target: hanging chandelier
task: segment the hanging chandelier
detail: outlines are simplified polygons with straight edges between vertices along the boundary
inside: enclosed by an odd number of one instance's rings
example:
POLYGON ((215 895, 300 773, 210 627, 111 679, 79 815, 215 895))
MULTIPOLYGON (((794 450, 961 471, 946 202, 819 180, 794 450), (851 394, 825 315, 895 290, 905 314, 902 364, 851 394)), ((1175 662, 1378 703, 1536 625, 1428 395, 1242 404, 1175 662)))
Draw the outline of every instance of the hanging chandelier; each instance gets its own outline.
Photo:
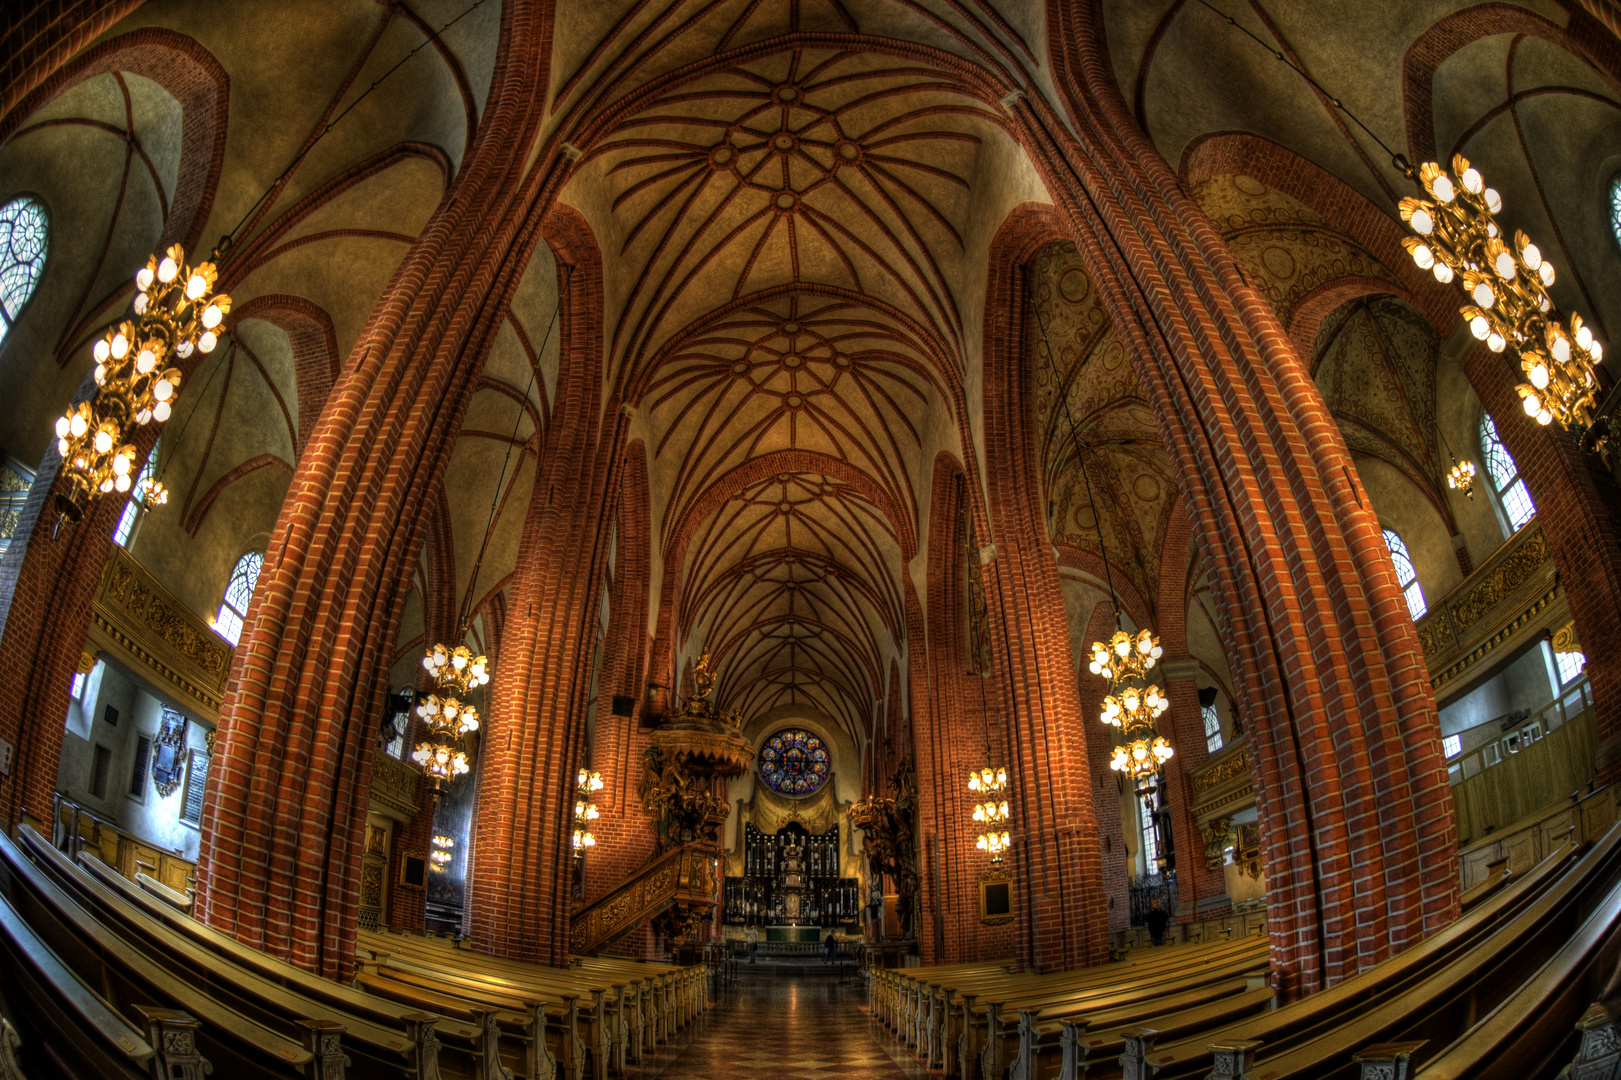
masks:
POLYGON ((478 710, 462 699, 471 691, 488 683, 487 658, 476 655, 464 644, 452 649, 438 643, 426 652, 422 663, 444 695, 428 693, 419 702, 416 711, 425 728, 425 737, 417 746, 411 757, 432 781, 434 798, 438 797, 445 783, 471 770, 461 739, 479 728, 478 710))
POLYGON ((987 852, 993 863, 1000 862, 1002 854, 1012 845, 1008 826, 1011 816, 1006 794, 1008 779, 1006 768, 987 765, 970 771, 967 785, 970 792, 976 796, 971 818, 977 828, 976 849, 987 852))
POLYGON ((574 814, 573 847, 576 856, 583 856, 586 850, 597 845, 597 841, 591 829, 591 823, 600 817, 599 809, 591 800, 591 795, 605 787, 601 773, 582 767, 578 770, 574 814))
POLYGON ((1118 629, 1108 643, 1093 642, 1090 672, 1108 679, 1109 687, 1100 710, 1100 720, 1105 724, 1119 729, 1126 741, 1114 747, 1110 763, 1111 769, 1127 774, 1136 783, 1159 772, 1175 752, 1168 741, 1158 733, 1155 721, 1169 709, 1169 701, 1157 685, 1147 681, 1148 674, 1164 653, 1159 639, 1145 628, 1134 635, 1118 629))
MULTIPOLYGON (((95 393, 91 399, 72 407, 56 422, 57 447, 64 463, 60 474, 68 490, 55 498, 58 511, 71 522, 81 521, 89 502, 106 493, 128 493, 136 478, 136 449, 131 441, 135 428, 168 420, 183 376, 172 360, 185 360, 196 352, 209 353, 217 346, 220 325, 232 306, 229 296, 212 294, 218 274, 212 261, 185 267, 185 252, 179 244, 171 246, 160 259, 154 254, 134 278, 138 290, 131 307, 136 317, 114 326, 93 346, 95 393)), ((162 488, 155 480, 142 485, 149 497, 162 488)))
POLYGON ((1454 461, 1447 478, 1449 487, 1468 497, 1472 498, 1472 487, 1474 478, 1476 474, 1476 467, 1473 461, 1454 461))
POLYGON ((434 835, 432 839, 433 849, 430 853, 431 867, 435 872, 444 872, 453 858, 454 838, 443 835, 434 835))
POLYGON ((1555 271, 1523 231, 1516 231, 1511 247, 1504 239, 1493 218, 1503 205, 1500 197, 1462 155, 1453 156, 1451 174, 1433 161, 1418 169, 1418 179, 1433 201, 1411 196, 1400 201, 1401 217, 1415 233, 1402 241, 1417 266, 1430 271, 1442 285, 1457 281, 1471 302, 1459 308, 1473 335, 1495 353, 1513 349, 1525 380, 1516 387, 1526 414, 1542 426, 1556 422, 1563 428, 1581 433, 1591 425, 1596 404, 1595 366, 1602 361, 1603 349, 1579 315, 1571 315, 1569 331, 1558 319, 1546 291, 1555 281, 1555 271))

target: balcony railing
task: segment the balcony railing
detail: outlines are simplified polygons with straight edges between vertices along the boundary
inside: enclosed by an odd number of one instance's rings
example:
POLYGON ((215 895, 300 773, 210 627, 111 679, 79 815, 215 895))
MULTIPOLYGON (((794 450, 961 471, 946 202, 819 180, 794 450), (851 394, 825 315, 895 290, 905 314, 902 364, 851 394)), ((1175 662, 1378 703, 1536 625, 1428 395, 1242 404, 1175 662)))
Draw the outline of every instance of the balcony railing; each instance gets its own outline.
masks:
POLYGON ((1534 518, 1456 587, 1431 605, 1429 612, 1415 625, 1436 698, 1444 699, 1464 689, 1472 676, 1490 665, 1481 663, 1516 651, 1527 639, 1569 621, 1569 605, 1557 576, 1548 543, 1539 524, 1534 518))

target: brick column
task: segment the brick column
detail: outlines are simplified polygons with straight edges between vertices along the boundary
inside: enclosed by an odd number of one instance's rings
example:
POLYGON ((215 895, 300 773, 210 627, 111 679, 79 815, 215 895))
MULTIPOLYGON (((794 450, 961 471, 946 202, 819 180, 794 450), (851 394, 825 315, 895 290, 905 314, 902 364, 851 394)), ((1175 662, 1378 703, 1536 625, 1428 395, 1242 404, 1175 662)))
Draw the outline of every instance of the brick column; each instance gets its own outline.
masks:
POLYGON ((1116 84, 1094 8, 1057 5, 1048 18, 1054 75, 1064 118, 1035 96, 1012 103, 1014 122, 1079 249, 1134 363, 1198 528, 1255 757, 1258 801, 1266 853, 1274 963, 1287 993, 1319 989, 1367 968, 1453 921, 1459 910, 1454 827, 1434 705, 1416 637, 1344 442, 1305 368, 1263 297, 1245 283, 1222 239, 1133 120, 1116 84))
POLYGON ((1025 264, 1053 235, 1053 219, 1043 212, 1015 212, 993 238, 988 261, 983 370, 986 515, 996 554, 984 571, 997 664, 1008 685, 993 706, 1003 710, 1015 820, 1013 862, 1022 881, 1029 883, 1020 920, 1022 960, 1039 970, 1069 969, 1106 960, 1108 948, 1099 834, 1065 604, 1044 521, 1033 426, 1028 423, 1032 342, 1025 264))
POLYGON ((603 331, 602 266, 594 238, 577 212, 555 205, 548 216, 548 241, 571 275, 562 318, 559 386, 522 535, 503 640, 503 664, 491 683, 491 720, 484 734, 471 890, 473 947, 489 954, 560 966, 567 964, 575 777, 582 753, 597 604, 601 594, 621 449, 620 431, 599 429, 601 415, 617 426, 625 423, 616 399, 598 412, 603 331))
POLYGON ((489 101, 472 149, 448 196, 401 263, 347 362, 302 456, 272 538, 222 713, 204 815, 197 907, 202 920, 252 946, 329 977, 345 980, 353 973, 362 841, 373 748, 387 691, 386 673, 421 539, 417 524, 436 491, 500 322, 496 316, 515 289, 539 236, 540 218, 523 212, 546 184, 556 185, 566 170, 561 154, 550 154, 526 177, 512 169, 510 147, 531 140, 541 121, 550 41, 536 5, 510 2, 502 8, 501 42, 489 101))

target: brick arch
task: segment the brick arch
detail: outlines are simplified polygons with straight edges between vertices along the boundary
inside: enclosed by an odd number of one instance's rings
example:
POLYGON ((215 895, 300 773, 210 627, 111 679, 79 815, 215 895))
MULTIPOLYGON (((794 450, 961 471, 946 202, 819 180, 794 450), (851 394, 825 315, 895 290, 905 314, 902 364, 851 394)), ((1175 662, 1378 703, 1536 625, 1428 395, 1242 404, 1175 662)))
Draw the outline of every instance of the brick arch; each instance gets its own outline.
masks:
POLYGON ((1018 104, 1032 161, 1064 214, 1118 332, 1131 351, 1145 396, 1159 417, 1169 456, 1201 537, 1257 755, 1257 793, 1268 840, 1274 964, 1285 993, 1328 986, 1448 925, 1458 914, 1456 842, 1434 708, 1416 638, 1341 437, 1265 297, 1247 282, 1218 231, 1133 121, 1107 58, 1097 5, 1047 4, 1052 69, 1062 123, 1034 99, 1018 104))
POLYGON ((1543 38, 1588 64, 1616 92, 1621 94, 1621 73, 1615 63, 1615 49, 1598 47, 1598 39, 1587 40, 1522 7, 1492 1, 1456 11, 1436 21, 1410 45, 1403 59, 1402 89, 1410 159, 1416 164, 1436 158, 1433 92, 1435 74, 1448 58, 1478 40, 1503 33, 1543 38))
POLYGON ((89 79, 112 72, 124 72, 148 78, 166 90, 182 108, 181 151, 174 196, 157 248, 179 243, 194 255, 210 212, 224 160, 229 104, 229 76, 215 57, 194 38, 163 28, 147 27, 114 37, 64 62, 19 99, 5 101, 9 107, 0 118, 0 144, 4 143, 29 117, 60 94, 89 79))
POLYGON ((264 294, 253 298, 233 310, 228 317, 227 330, 247 319, 258 319, 275 326, 285 332, 290 342, 298 397, 298 420, 294 455, 301 456, 330 393, 341 364, 334 327, 330 315, 318 305, 302 297, 284 294, 264 294))
MULTIPOLYGON (((1058 553, 1057 565, 1082 572, 1095 580, 1107 591, 1107 582, 1110 576, 1102 558, 1093 552, 1065 544, 1054 545, 1058 553)), ((1152 605, 1142 595, 1128 577, 1115 571, 1114 590, 1124 612, 1139 626, 1147 626, 1153 623, 1156 605, 1152 605)))
POLYGON ((988 256, 983 349, 985 475, 997 479, 987 487, 986 515, 997 554, 984 571, 1005 688, 996 706, 1003 711, 1014 817, 1018 832, 1011 859, 1021 880, 1044 884, 1041 893, 1032 888, 1017 921, 1021 959, 1040 969, 1072 968, 1105 960, 1107 945, 1098 830, 1091 785, 1081 781, 1089 769, 1065 604, 1045 525, 1031 397, 1032 331, 1027 265, 1043 245, 1063 235, 1052 207, 1024 204, 1010 213, 992 239, 988 256))

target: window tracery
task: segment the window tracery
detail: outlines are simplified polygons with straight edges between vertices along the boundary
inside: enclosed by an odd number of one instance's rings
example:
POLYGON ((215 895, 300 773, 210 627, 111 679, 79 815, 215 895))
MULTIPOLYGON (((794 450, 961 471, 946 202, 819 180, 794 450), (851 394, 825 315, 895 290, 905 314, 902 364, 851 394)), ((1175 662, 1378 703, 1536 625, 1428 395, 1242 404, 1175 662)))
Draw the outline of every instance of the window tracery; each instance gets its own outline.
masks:
POLYGON ((4 339, 35 290, 47 256, 49 237, 48 221, 43 204, 31 196, 18 196, 0 206, 0 343, 4 339))
POLYGON ((830 752, 818 735, 801 728, 785 728, 773 734, 761 748, 759 770, 762 779, 768 787, 780 794, 798 797, 814 794, 825 784, 830 774, 830 752))
POLYGON ((262 567, 264 555, 259 552, 248 552, 242 556, 234 568, 214 623, 217 632, 234 646, 238 644, 248 608, 262 567))
POLYGON ((1484 460, 1492 479, 1492 487, 1510 524, 1511 532, 1516 532, 1535 516, 1536 508, 1514 460, 1499 436, 1490 415, 1483 412, 1480 429, 1480 441, 1484 460))
POLYGON ((1383 535, 1396 569, 1398 581, 1408 605, 1411 616, 1417 622, 1428 610, 1415 568, 1406 544, 1394 530, 1384 529, 1383 535))

